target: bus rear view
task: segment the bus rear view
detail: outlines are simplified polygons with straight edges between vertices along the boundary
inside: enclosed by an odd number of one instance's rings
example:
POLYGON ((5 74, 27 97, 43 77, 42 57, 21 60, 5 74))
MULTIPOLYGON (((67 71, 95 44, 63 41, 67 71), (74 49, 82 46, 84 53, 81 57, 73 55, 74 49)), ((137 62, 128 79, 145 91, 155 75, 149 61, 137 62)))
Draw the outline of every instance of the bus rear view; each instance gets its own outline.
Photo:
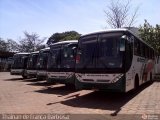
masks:
MULTIPOLYGON (((152 53, 153 55, 153 50, 149 46, 132 34, 132 32, 127 30, 128 29, 114 29, 116 30, 111 30, 102 32, 94 33, 82 36, 79 40, 76 59, 76 79, 75 84, 77 89, 96 89, 109 91, 122 92, 126 92, 133 89, 149 80, 152 76, 153 70, 153 65, 154 63, 152 53), (147 56, 137 55, 134 50, 138 49, 134 47, 134 43, 137 43, 137 41, 144 46, 146 50, 150 50, 150 57, 147 56), (150 68, 147 73, 147 78, 143 78, 143 74, 146 68, 145 69, 144 64, 146 67, 149 63, 150 64, 150 68), (142 61, 136 61, 140 59, 142 61)), ((143 48, 139 48, 142 49, 143 51, 143 48)), ((148 53, 147 51, 146 54, 148 53)))

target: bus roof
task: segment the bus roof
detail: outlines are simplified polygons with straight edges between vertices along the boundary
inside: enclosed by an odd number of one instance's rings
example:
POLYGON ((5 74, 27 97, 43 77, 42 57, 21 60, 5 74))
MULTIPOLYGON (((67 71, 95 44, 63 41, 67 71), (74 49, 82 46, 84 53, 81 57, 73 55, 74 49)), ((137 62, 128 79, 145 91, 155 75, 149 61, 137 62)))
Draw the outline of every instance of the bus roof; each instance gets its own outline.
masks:
POLYGON ((104 31, 95 32, 83 35, 80 37, 83 37, 91 35, 99 34, 104 33, 117 32, 128 32, 135 36, 137 38, 142 42, 151 48, 154 49, 154 48, 149 45, 149 44, 144 41, 138 36, 131 31, 131 30, 124 28, 118 28, 116 29, 108 29, 104 31))
POLYGON ((117 32, 128 31, 128 29, 122 28, 118 28, 116 29, 111 29, 103 30, 96 32, 89 33, 81 36, 82 37, 90 35, 98 34, 103 33, 113 32, 117 32))
POLYGON ((53 46, 51 45, 56 45, 68 43, 78 43, 78 40, 69 40, 65 41, 57 42, 53 44, 50 45, 53 46))
POLYGON ((31 54, 39 54, 39 51, 34 51, 36 52, 31 52, 31 54))
POLYGON ((46 47, 48 48, 41 49, 40 51, 46 51, 50 50, 50 47, 46 47))
POLYGON ((23 52, 21 53, 17 53, 14 55, 29 55, 31 53, 23 52))

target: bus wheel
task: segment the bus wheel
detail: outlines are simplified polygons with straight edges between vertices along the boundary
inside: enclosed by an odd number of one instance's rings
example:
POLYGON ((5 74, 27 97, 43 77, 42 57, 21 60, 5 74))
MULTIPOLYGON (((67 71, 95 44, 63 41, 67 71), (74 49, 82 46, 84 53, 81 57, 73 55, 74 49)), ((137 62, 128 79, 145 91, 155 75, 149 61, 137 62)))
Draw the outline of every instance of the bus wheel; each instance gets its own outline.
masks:
POLYGON ((138 89, 139 87, 139 78, 137 74, 135 78, 134 89, 138 89))
POLYGON ((22 74, 23 79, 27 79, 27 76, 23 75, 22 74))

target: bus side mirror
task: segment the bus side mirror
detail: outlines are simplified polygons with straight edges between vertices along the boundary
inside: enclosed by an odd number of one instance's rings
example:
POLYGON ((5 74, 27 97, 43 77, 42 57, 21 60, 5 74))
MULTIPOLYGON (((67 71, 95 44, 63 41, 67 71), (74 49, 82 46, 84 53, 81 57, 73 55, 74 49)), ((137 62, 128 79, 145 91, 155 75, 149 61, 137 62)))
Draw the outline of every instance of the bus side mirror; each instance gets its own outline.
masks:
POLYGON ((120 48, 119 46, 120 50, 121 51, 123 51, 121 52, 125 51, 125 41, 127 40, 127 36, 125 35, 123 35, 120 39, 120 48))
POLYGON ((72 53, 74 57, 76 56, 77 48, 78 47, 73 47, 72 49, 72 53))

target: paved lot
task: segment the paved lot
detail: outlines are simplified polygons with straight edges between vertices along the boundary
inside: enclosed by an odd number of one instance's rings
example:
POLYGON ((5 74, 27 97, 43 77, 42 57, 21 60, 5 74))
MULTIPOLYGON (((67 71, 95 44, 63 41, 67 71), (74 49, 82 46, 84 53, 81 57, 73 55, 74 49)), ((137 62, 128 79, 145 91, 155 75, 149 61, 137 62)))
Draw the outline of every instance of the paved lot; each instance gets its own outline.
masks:
POLYGON ((61 85, 50 85, 43 81, 38 81, 35 79, 27 79, 23 80, 20 76, 12 76, 6 72, 0 72, 0 113, 57 113, 61 113, 90 114, 108 114, 112 115, 121 114, 160 114, 160 82, 156 82, 144 85, 138 91, 125 94, 110 93, 102 92, 98 92, 82 90, 83 91, 77 91, 72 88, 61 85))

